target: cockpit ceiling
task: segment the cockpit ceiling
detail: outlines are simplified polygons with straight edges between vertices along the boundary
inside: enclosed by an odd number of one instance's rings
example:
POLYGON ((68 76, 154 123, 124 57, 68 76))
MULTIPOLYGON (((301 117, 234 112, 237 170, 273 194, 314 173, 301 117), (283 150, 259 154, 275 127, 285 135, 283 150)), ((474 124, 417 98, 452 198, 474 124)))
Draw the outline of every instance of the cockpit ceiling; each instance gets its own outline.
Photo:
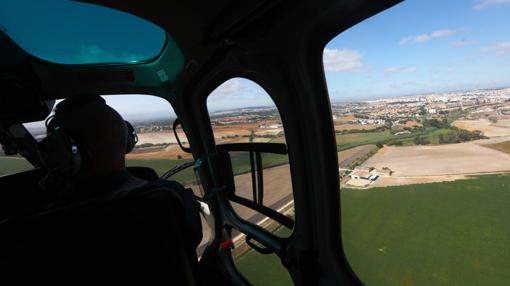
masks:
POLYGON ((0 25, 2 32, 6 34, 19 46, 28 53, 35 57, 48 62, 71 65, 92 64, 129 64, 149 61, 159 55, 164 47, 167 40, 165 30, 151 22, 130 14, 102 6, 71 1, 25 1, 8 1, 2 4, 0 11, 0 25))

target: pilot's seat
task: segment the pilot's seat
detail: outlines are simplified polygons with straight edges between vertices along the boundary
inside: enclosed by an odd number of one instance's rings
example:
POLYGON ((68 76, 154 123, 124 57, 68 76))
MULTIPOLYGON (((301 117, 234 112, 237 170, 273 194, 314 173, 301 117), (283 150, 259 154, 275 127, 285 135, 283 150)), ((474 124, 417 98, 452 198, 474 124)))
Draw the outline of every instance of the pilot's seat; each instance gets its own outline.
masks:
POLYGON ((194 240, 191 236, 182 200, 176 191, 154 181, 129 191, 117 191, 91 199, 53 208, 27 217, 15 219, 2 226, 0 233, 2 245, 0 285, 180 285, 196 285, 196 269, 197 265, 194 240))

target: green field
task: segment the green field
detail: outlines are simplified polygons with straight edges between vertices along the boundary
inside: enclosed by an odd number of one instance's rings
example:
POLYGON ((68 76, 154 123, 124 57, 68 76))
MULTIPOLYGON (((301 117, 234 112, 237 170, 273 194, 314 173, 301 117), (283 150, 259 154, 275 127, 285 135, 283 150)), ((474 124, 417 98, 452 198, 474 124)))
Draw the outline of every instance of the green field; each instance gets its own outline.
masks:
POLYGON ((341 134, 337 134, 336 137, 337 142, 338 150, 343 150, 347 149, 361 145, 371 144, 375 144, 379 142, 384 142, 397 136, 392 135, 389 131, 381 131, 379 132, 365 132, 361 133, 341 134))
MULTIPOLYGON (((141 166, 153 168, 160 176, 173 167, 179 164, 191 161, 188 159, 177 160, 165 159, 131 159, 126 162, 127 166, 141 166)), ((246 152, 232 152, 231 156, 231 160, 234 172, 234 174, 240 174, 249 172, 251 167, 250 164, 249 154, 246 152)), ((271 167, 286 164, 288 164, 288 155, 268 154, 266 153, 262 155, 263 168, 271 167)), ((172 177, 172 179, 180 182, 184 184, 194 183, 196 180, 192 166, 172 177)))
POLYGON ((422 140, 427 142, 427 144, 435 145, 442 144, 457 143, 472 140, 480 139, 480 137, 476 137, 472 135, 472 132, 451 127, 426 127, 426 128, 415 130, 409 134, 393 135, 396 131, 390 131, 362 132, 358 133, 338 134, 336 136, 337 146, 338 150, 343 150, 366 144, 383 144, 405 146, 420 144, 415 141, 415 138, 419 136, 422 140), (461 134, 473 136, 472 137, 463 139, 458 135, 461 134), (443 142, 439 139, 443 136, 443 142), (450 139, 450 141, 446 143, 446 139, 450 139))
MULTIPOLYGON (((441 144, 439 138, 442 134, 443 136, 453 134, 455 133, 455 131, 447 128, 442 128, 438 129, 432 128, 427 132, 423 133, 422 137, 431 143, 429 144, 432 145, 437 145, 441 144)), ((406 146, 415 145, 414 139, 414 135, 413 137, 411 137, 399 140, 400 141, 401 141, 403 146, 406 146)))
MULTIPOLYGON (((231 152, 231 160, 234 172, 234 174, 240 174, 248 172, 251 170, 250 160, 249 153, 245 152, 231 152)), ((262 168, 266 168, 286 164, 288 164, 288 155, 283 155, 263 153, 261 156, 262 158, 262 168)))
POLYGON ((6 157, 0 156, 0 176, 19 172, 28 170, 33 169, 32 165, 22 157, 6 157))
MULTIPOLYGON (((160 176, 175 166, 190 161, 189 159, 176 160, 170 159, 129 159, 125 162, 127 166, 141 166, 153 168, 160 176)), ((18 157, 6 157, 0 156, 0 176, 31 169, 33 167, 24 158, 18 157)), ((235 174, 242 174, 250 171, 250 163, 248 153, 244 152, 232 152, 231 157, 232 163, 235 174)), ((283 155, 263 153, 262 156, 263 168, 271 167, 286 164, 288 164, 288 155, 283 155)), ((196 179, 192 167, 175 175, 172 179, 176 180, 184 184, 192 183, 196 181, 196 179)))
MULTIPOLYGON (((251 251, 237 259, 235 263, 240 272, 254 285, 273 285, 278 286, 293 285, 290 275, 282 265, 278 256, 274 254, 266 255, 261 254, 251 249, 251 251)), ((275 232, 279 237, 289 237, 292 231, 284 227, 283 227, 275 232)))
MULTIPOLYGON (((343 189, 341 193, 342 205, 342 231, 344 248, 352 268, 366 285, 400 286, 423 285, 510 285, 510 189, 510 174, 481 176, 472 179, 459 181, 361 190, 343 189)), ((279 261, 273 257, 266 258, 251 252, 239 260, 238 265, 245 273, 249 269, 262 269, 263 275, 255 276, 256 281, 255 285, 291 285, 284 271, 273 265, 279 261), (283 281, 279 284, 272 284, 274 280, 283 281)))
MULTIPOLYGON (((156 171, 159 176, 163 175, 166 172, 175 166, 191 161, 187 159, 178 160, 166 159, 129 159, 125 162, 127 166, 140 166, 152 168, 156 171)), ((187 184, 192 183, 196 181, 194 173, 192 167, 187 169, 176 174, 172 179, 180 182, 183 184, 187 184)))
MULTIPOLYGON (((418 133, 417 132, 410 134, 399 135, 397 136, 391 134, 396 132, 395 131, 391 132, 387 130, 383 131, 362 132, 356 133, 336 134, 337 149, 340 151, 362 145, 370 144, 383 143, 387 142, 391 140, 396 140, 409 138, 411 139, 418 134, 422 134, 422 132, 418 133)), ((285 143, 285 137, 277 137, 279 138, 274 138, 269 142, 274 143, 285 143)))
POLYGON ((421 134, 425 134, 432 131, 432 129, 425 129, 425 130, 409 134, 397 135, 392 135, 396 132, 391 132, 387 130, 383 131, 373 132, 351 133, 347 134, 336 134, 337 148, 339 151, 351 148, 362 145, 371 144, 383 143, 383 144, 387 143, 391 141, 397 141, 404 140, 408 139, 412 141, 415 136, 421 134))
POLYGON ((468 180, 440 183, 369 189, 364 191, 346 189, 342 191, 343 238, 345 251, 354 270, 367 285, 507 285, 510 281, 510 233, 510 175, 490 175, 468 180))

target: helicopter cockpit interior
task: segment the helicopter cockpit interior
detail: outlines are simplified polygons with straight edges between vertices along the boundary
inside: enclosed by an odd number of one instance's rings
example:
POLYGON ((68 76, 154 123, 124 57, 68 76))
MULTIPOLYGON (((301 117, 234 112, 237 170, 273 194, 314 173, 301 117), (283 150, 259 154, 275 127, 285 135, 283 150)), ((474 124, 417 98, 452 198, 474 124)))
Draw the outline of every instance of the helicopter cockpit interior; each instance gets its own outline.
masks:
MULTIPOLYGON (((329 98, 322 65, 322 52, 327 42, 338 33, 401 1, 321 0, 317 1, 185 1, 165 3, 161 1, 81 1, 77 2, 25 1, 2 3, 0 11, 0 141, 4 155, 24 157, 33 169, 0 177, 0 209, 1 271, 11 275, 0 275, 1 285, 64 284, 118 283, 133 282, 147 284, 196 285, 251 285, 237 269, 233 257, 239 234, 243 247, 277 258, 295 285, 357 285, 361 283, 350 269, 342 249, 339 210, 340 206, 337 152, 329 98), (134 194, 114 199, 101 197, 62 206, 52 202, 59 191, 51 188, 60 177, 73 175, 53 172, 41 150, 41 140, 30 133, 24 124, 44 120, 53 115, 54 107, 70 98, 80 98, 78 105, 102 95, 114 97, 125 94, 140 94, 158 97, 171 104, 176 117, 171 126, 177 145, 191 160, 167 167, 162 173, 140 166, 127 167, 131 174, 144 182, 134 194), (280 116, 285 135, 284 142, 254 142, 220 143, 215 137, 207 104, 208 95, 223 82, 239 76, 255 82, 268 92, 280 116), (271 195, 265 187, 264 165, 283 155, 290 168, 291 194, 276 207, 263 204, 271 195), (243 169, 251 186, 246 196, 240 194, 235 177, 240 151, 246 154, 243 169), (197 249, 186 225, 191 221, 200 229, 207 228, 209 233, 197 249), (281 236, 256 223, 264 218, 287 230, 288 235, 281 236), (175 176, 186 170, 193 173, 198 183, 192 190, 175 176), (241 215, 235 205, 250 209, 259 219, 255 221, 241 215), (291 200, 294 214, 288 215, 280 210, 291 200), (107 54, 104 50, 113 50, 132 46, 115 55, 107 54), (95 267, 88 270, 87 263, 94 263, 95 267), (198 216, 189 219, 190 210, 198 216), (132 265, 134 258, 142 262, 132 265), (110 280, 100 280, 105 274, 110 280), (60 261, 54 264, 52 257, 60 261)), ((66 146, 73 161, 74 144, 66 146)), ((134 136, 136 127, 127 133, 134 136)))

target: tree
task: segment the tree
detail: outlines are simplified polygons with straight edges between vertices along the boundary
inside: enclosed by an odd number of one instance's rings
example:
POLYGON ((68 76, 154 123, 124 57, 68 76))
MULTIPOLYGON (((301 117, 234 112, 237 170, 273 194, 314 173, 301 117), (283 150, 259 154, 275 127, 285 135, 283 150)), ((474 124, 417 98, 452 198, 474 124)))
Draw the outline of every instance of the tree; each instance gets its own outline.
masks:
POLYGON ((449 127, 449 124, 446 118, 442 120, 434 119, 425 120, 423 123, 424 126, 429 127, 442 128, 449 127))
POLYGON ((471 132, 474 134, 474 135, 476 139, 484 139, 486 138, 483 133, 483 132, 479 130, 475 130, 471 132))
POLYGON ((420 136, 416 136, 414 139, 414 143, 417 145, 426 145, 430 144, 430 142, 427 138, 420 136))
POLYGON ((393 125, 391 120, 389 119, 385 121, 385 125, 389 131, 390 130, 391 130, 393 125))
POLYGON ((493 123, 497 123, 498 122, 498 118, 494 116, 490 116, 489 118, 488 116, 488 120, 493 123))

